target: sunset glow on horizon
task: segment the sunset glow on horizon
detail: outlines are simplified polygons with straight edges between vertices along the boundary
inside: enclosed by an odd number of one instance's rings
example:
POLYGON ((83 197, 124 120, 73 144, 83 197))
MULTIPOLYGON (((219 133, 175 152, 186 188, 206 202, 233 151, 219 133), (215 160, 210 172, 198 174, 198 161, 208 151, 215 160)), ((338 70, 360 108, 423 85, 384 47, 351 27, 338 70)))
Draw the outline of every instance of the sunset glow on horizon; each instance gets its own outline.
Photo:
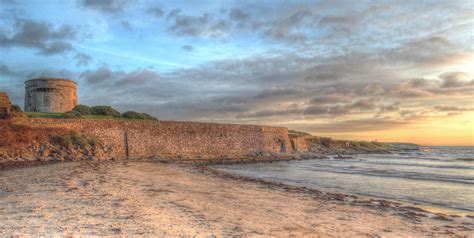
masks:
POLYGON ((122 111, 133 110, 147 112, 163 120, 181 120, 282 126, 316 135, 340 139, 417 143, 423 145, 447 145, 474 146, 474 2, 470 0, 444 1, 201 1, 191 3, 184 1, 121 0, 35 1, 0 1, 0 91, 6 91, 14 104, 24 105, 24 81, 41 76, 70 78, 77 82, 79 105, 110 105, 122 111))

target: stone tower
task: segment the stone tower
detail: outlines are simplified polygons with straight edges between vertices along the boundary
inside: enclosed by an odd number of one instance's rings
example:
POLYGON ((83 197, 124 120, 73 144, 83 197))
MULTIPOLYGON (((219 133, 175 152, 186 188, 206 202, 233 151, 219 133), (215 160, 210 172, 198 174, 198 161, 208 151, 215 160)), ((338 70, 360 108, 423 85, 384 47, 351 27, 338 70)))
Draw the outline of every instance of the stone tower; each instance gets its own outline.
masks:
POLYGON ((32 79, 25 82, 25 104, 24 111, 29 112, 67 112, 74 108, 77 104, 77 96, 76 83, 72 80, 57 78, 35 78, 37 79, 32 79))

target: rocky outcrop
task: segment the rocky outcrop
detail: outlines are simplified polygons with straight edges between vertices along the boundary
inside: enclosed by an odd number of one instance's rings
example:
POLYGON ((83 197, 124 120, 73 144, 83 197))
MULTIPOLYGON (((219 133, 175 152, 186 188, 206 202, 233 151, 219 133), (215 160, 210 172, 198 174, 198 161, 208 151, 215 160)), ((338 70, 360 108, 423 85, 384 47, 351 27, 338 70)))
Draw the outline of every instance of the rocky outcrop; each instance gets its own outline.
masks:
POLYGON ((0 92, 0 120, 6 120, 11 119, 12 115, 12 106, 7 94, 3 92, 0 92))
POLYGON ((387 153, 392 149, 390 145, 386 143, 376 142, 358 141, 338 140, 334 140, 330 138, 307 135, 298 135, 292 134, 290 137, 294 151, 298 153, 328 154, 341 154, 364 153, 387 153))

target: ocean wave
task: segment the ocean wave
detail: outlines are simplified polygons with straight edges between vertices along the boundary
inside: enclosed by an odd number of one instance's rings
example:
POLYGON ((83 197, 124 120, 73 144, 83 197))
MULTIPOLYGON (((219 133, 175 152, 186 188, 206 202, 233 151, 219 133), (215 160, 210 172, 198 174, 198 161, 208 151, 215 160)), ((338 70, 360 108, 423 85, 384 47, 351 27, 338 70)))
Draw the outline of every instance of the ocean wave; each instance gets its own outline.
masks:
POLYGON ((454 160, 463 161, 474 162, 474 158, 457 158, 454 160))
MULTIPOLYGON (((474 166, 472 166, 461 164, 456 165, 452 164, 426 164, 420 163, 417 161, 412 161, 415 163, 401 163, 385 161, 379 161, 363 160, 358 161, 361 163, 379 165, 393 165, 398 166, 419 167, 430 168, 451 169, 473 169, 474 171, 474 166)), ((460 159, 458 160, 460 161, 464 161, 466 160, 460 159)), ((474 160, 471 159, 471 161, 474 161, 474 160)))
POLYGON ((474 184, 474 177, 458 176, 445 176, 437 174, 427 173, 405 172, 392 170, 374 169, 363 169, 357 168, 357 169, 341 167, 331 167, 313 167, 309 170, 316 172, 327 172, 343 174, 347 174, 362 175, 376 177, 388 177, 410 179, 425 180, 443 182, 447 182, 469 184, 474 184))

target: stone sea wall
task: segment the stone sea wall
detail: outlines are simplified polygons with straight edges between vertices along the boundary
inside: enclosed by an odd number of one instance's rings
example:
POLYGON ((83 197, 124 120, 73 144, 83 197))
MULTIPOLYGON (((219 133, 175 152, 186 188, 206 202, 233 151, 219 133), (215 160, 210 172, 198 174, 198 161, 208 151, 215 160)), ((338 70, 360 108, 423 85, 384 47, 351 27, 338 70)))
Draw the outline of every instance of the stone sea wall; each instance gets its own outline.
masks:
POLYGON ((167 121, 160 121, 96 119, 58 119, 30 118, 25 121, 28 125, 44 127, 61 127, 78 131, 84 134, 97 137, 102 142, 113 148, 112 156, 116 158, 170 157, 175 158, 194 158, 235 157, 265 153, 285 153, 292 152, 293 148, 289 137, 287 128, 249 125, 167 121))

